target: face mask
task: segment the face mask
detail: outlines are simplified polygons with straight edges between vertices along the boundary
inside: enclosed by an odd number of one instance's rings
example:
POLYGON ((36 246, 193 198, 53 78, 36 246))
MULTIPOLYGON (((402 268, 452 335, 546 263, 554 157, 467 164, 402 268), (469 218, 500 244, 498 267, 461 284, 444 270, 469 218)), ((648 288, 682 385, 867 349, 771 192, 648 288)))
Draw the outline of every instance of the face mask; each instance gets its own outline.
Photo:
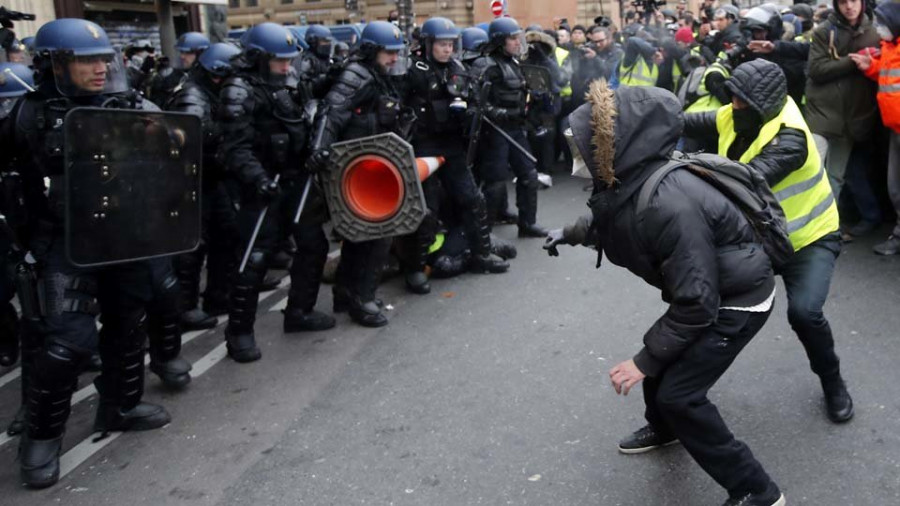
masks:
POLYGON ((743 109, 734 109, 733 111, 734 131, 740 135, 756 135, 760 129, 762 125, 761 117, 756 111, 748 107, 743 109))
POLYGON ((875 27, 877 32, 881 39, 887 41, 891 41, 895 38, 892 33, 890 29, 886 26, 876 22, 875 27))

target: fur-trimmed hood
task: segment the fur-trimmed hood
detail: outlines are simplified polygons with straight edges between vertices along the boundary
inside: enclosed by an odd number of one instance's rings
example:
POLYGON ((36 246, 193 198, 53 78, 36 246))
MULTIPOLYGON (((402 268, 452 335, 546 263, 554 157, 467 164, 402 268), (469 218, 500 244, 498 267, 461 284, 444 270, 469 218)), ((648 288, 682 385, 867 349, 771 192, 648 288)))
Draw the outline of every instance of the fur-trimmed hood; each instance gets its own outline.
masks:
POLYGON ((526 43, 542 43, 550 48, 548 53, 551 53, 556 50, 557 44, 554 38, 548 34, 540 31, 527 31, 526 34, 526 43))
POLYGON ((604 80, 593 81, 586 97, 587 102, 569 116, 574 141, 587 166, 602 187, 616 186, 621 201, 628 198, 646 179, 652 171, 671 157, 684 126, 681 104, 675 95, 663 89, 652 87, 621 87, 614 91, 609 89, 604 80))

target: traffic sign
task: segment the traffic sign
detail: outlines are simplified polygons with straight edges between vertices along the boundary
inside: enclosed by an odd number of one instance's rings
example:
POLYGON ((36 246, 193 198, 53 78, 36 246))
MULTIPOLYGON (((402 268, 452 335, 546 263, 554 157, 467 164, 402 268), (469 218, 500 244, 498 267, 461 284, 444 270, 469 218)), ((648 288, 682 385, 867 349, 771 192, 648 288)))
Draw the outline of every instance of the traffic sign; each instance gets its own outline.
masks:
POLYGON ((491 12, 495 17, 499 17, 503 14, 504 8, 503 4, 503 0, 492 0, 491 5, 491 12))

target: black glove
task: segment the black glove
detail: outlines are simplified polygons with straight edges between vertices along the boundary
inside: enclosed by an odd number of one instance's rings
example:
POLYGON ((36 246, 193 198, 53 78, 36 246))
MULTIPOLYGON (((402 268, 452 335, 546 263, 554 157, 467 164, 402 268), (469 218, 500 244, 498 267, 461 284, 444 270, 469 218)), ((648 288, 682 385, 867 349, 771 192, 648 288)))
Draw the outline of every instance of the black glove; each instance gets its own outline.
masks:
POLYGON ((564 234, 564 229, 554 229, 549 231, 543 247, 548 253, 548 255, 554 257, 559 256, 559 252, 557 248, 558 245, 565 243, 564 234))
POLYGON ((148 55, 144 60, 142 64, 140 69, 142 73, 149 74, 154 68, 156 62, 154 56, 148 55))
POLYGON ((278 196, 280 192, 280 188, 277 182, 265 176, 261 176, 257 181, 256 186, 258 195, 266 202, 270 202, 278 196))
POLYGON ((327 167, 329 159, 331 155, 330 151, 326 149, 318 149, 312 153, 307 162, 307 166, 312 172, 317 173, 324 171, 327 167))

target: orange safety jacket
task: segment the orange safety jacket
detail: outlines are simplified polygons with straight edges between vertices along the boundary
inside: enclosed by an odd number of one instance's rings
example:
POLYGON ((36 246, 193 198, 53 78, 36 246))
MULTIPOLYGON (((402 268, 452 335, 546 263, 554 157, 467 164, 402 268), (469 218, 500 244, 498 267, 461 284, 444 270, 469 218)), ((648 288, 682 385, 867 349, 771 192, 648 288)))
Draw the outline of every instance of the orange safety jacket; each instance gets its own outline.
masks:
POLYGON ((892 42, 882 41, 880 56, 872 58, 871 66, 865 73, 869 78, 878 82, 879 86, 877 97, 879 107, 884 125, 896 132, 900 133, 900 43, 900 38, 892 42))

